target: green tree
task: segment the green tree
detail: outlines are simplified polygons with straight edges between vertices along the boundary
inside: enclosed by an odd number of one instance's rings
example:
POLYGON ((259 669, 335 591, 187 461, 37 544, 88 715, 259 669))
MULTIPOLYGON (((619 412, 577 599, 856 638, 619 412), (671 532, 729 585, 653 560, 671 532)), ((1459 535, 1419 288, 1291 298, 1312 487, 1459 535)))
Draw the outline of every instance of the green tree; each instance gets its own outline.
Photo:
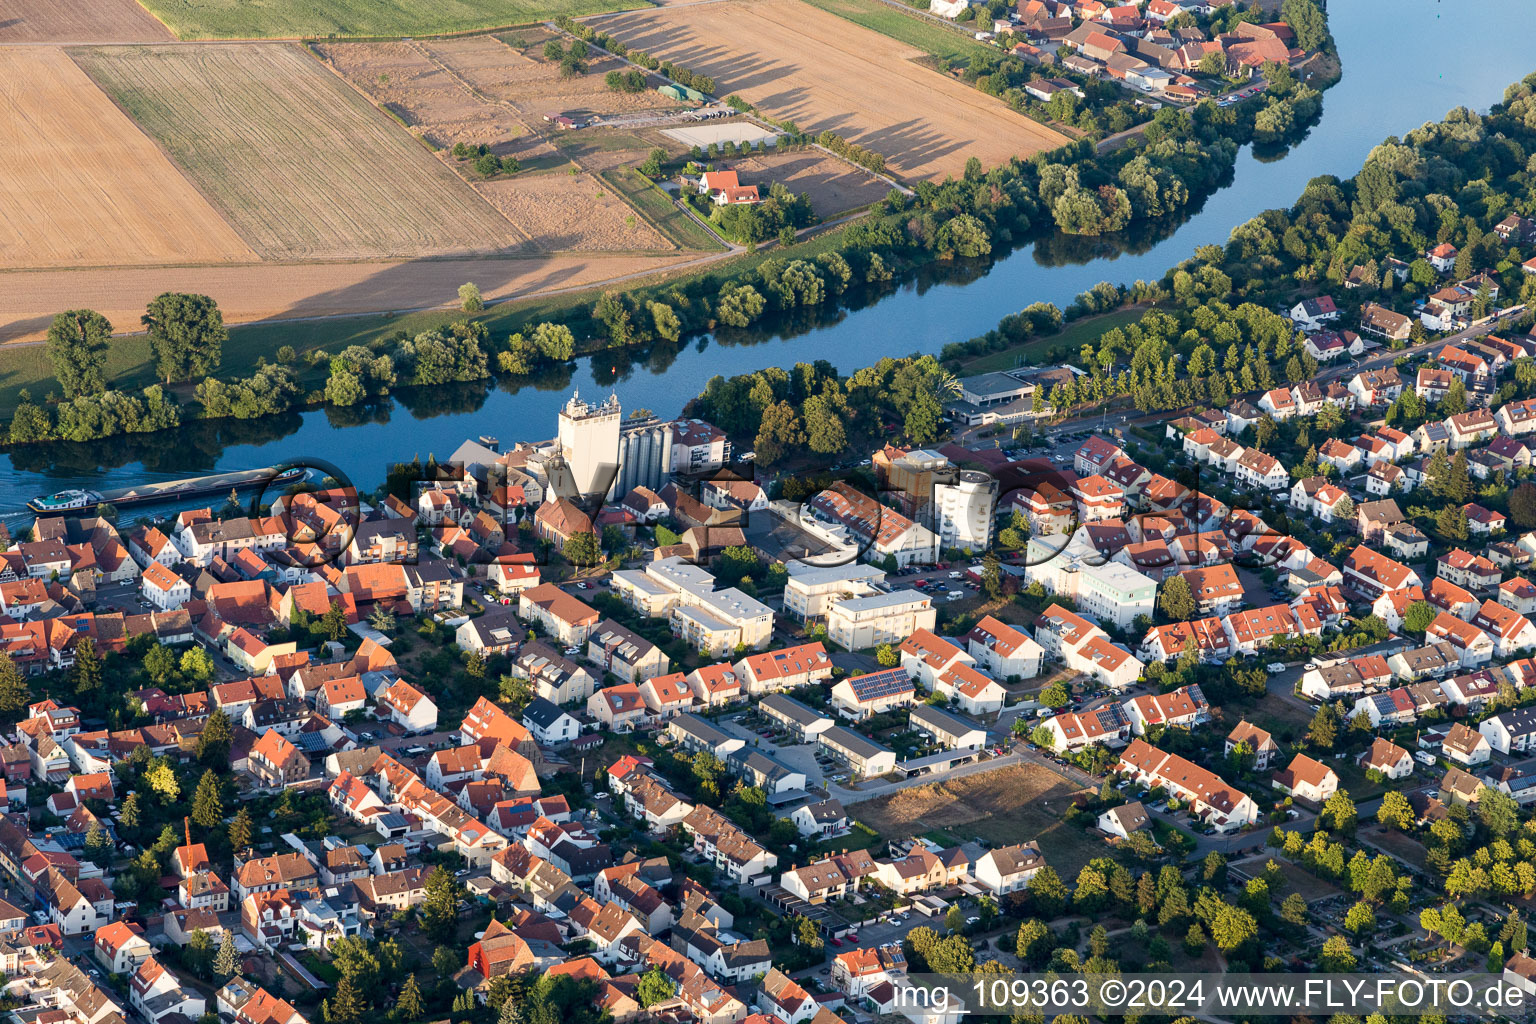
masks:
POLYGON ((221 709, 215 709, 209 716, 199 737, 196 753, 199 763, 214 770, 227 769, 229 765, 230 750, 233 739, 233 728, 227 714, 221 709))
POLYGON ((759 464, 770 465, 780 462, 806 442, 806 436, 799 417, 786 401, 778 401, 764 410, 755 442, 756 459, 759 464))
POLYGON ((1066 887, 1057 873, 1050 865, 1045 865, 1031 878, 1026 887, 1030 902, 1043 917, 1050 918, 1055 917, 1066 904, 1068 895, 1066 887))
POLYGON ((75 661, 70 673, 75 694, 82 696, 97 693, 101 687, 103 675, 102 665, 93 640, 87 636, 78 640, 75 645, 75 661))
POLYGON ((1313 718, 1308 731, 1308 738, 1311 744, 1321 750, 1331 750, 1334 745, 1338 725, 1336 713, 1330 705, 1323 704, 1318 709, 1313 718))
POLYGON ((439 864, 429 876, 426 883, 424 900, 420 905, 419 917, 424 931, 437 942, 446 942, 452 939, 457 928, 459 912, 460 888, 452 874, 439 864))
POLYGON ((226 930, 214 962, 214 971, 220 977, 227 979, 231 978, 239 974, 241 969, 241 960, 233 938, 232 930, 226 930))
POLYGON ((796 923, 795 941, 798 946, 813 951, 824 949, 824 941, 815 923, 811 918, 799 916, 796 923))
POLYGON ((1528 529, 1536 526, 1536 484, 1524 482, 1515 486, 1510 492, 1508 497, 1509 517, 1515 525, 1528 529))
POLYGON ((224 815, 219 780, 213 769, 206 769, 195 790, 191 819, 206 829, 212 829, 222 822, 224 815))
POLYGON ((152 300, 141 320, 147 330, 157 373, 165 383, 206 375, 218 367, 228 333, 216 302, 208 296, 166 292, 152 300))
POLYGON ((247 808, 242 806, 237 812, 230 826, 228 838, 231 848, 237 852, 250 846, 253 835, 253 824, 251 816, 247 808))
POLYGON ((163 644, 156 643, 145 653, 142 664, 150 679, 158 685, 164 685, 177 671, 177 660, 175 652, 163 644))
POLYGON ((101 314, 89 309, 75 309, 57 314, 47 332, 46 351, 54 374, 66 398, 99 394, 106 389, 104 370, 113 328, 110 322, 101 314))
POLYGON ((87 859, 104 869, 109 868, 113 847, 110 837, 99 820, 94 820, 87 833, 84 848, 84 852, 87 859))
POLYGON ((1159 608, 1168 619, 1176 621, 1185 621, 1195 616, 1198 609, 1186 577, 1180 575, 1176 575, 1167 579, 1163 584, 1159 600, 1159 608))
POLYGON ((322 1004, 324 1024, 361 1024, 367 1006, 356 990, 355 984, 351 977, 343 975, 334 990, 331 998, 322 1004))
POLYGON ((17 720, 29 705, 30 695, 26 681, 10 656, 0 652, 0 718, 8 722, 17 720))
POLYGON ((346 615, 340 603, 333 599, 327 611, 320 620, 320 627, 323 634, 330 641, 338 641, 347 631, 346 615))
POLYGON ((1306 899, 1298 893, 1291 893, 1281 902, 1280 916, 1282 920, 1292 925, 1301 926, 1306 923, 1308 910, 1306 899))
POLYGON ((211 682, 214 676, 215 667, 211 657, 206 650, 200 647, 191 647, 182 654, 179 666, 182 675, 192 682, 204 684, 211 682))
POLYGON ((876 647, 876 660, 878 665, 883 668, 891 668, 900 664, 900 655, 895 647, 889 643, 882 643, 876 647))
POLYGON ((478 312, 484 309, 484 303, 482 295, 477 285, 471 282, 467 282, 459 287, 458 292, 461 310, 465 312, 478 312))
POLYGON ((141 802, 138 792, 130 792, 124 802, 120 815, 120 822, 125 828, 132 829, 139 827, 141 820, 141 802))
POLYGON ((660 967, 654 967, 642 975, 636 986, 636 998, 642 1007, 647 1008, 670 999, 677 988, 671 978, 660 967))
POLYGON ((188 942, 183 954, 183 962, 196 977, 207 978, 215 953, 211 936, 206 930, 198 928, 188 938, 188 942))
POLYGON ((1403 627, 1406 631, 1417 634, 1422 635, 1438 615, 1438 609, 1427 601, 1419 600, 1410 604, 1404 614, 1403 627))
POLYGON ((424 1017, 425 1011, 419 987, 414 973, 407 975, 396 1000, 395 1013, 399 1021, 405 1023, 419 1020, 424 1017))
POLYGON ((1070 694, 1066 686, 1062 681, 1058 680, 1045 687, 1038 695, 1039 702, 1047 707, 1054 709, 1059 709, 1066 706, 1070 701, 1070 694))
POLYGON ((1403 831, 1411 829, 1416 819, 1414 812, 1406 796, 1396 790, 1388 790, 1383 796, 1376 815, 1378 822, 1388 827, 1403 831))
POLYGON ((1330 39, 1326 19, 1314 0, 1284 0, 1281 9, 1282 18, 1294 31, 1298 47, 1308 51, 1315 51, 1323 48, 1330 39))
POLYGON ((577 566, 591 566, 601 560, 602 555, 596 535, 591 532, 580 532, 574 534, 566 540, 562 548, 562 553, 567 560, 577 566))
POLYGON ((1334 935, 1325 940, 1317 964, 1318 970, 1328 973, 1350 973, 1356 969, 1358 962, 1351 950, 1347 941, 1341 935, 1334 935))
POLYGON ((1325 801, 1319 817, 1320 822, 1332 832, 1348 835, 1353 834, 1357 821, 1357 811, 1354 803, 1345 790, 1339 789, 1325 801))
POLYGON ((169 761, 164 759, 158 759, 143 773, 142 784, 155 794, 162 804, 174 804, 180 795, 180 784, 169 761))

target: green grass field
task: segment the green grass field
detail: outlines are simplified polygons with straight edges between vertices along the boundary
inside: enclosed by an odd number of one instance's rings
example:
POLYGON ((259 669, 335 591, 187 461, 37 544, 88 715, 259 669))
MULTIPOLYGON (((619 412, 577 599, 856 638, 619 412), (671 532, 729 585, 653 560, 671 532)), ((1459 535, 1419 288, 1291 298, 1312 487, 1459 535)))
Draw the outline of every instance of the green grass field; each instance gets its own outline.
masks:
POLYGON ((562 14, 576 16, 648 6, 643 0, 417 0, 140 0, 141 4, 181 39, 372 37, 426 36, 512 26, 548 20, 562 14))
POLYGON ((878 0, 805 0, 810 4, 861 26, 898 40, 935 57, 948 60, 957 65, 965 65, 978 54, 986 51, 987 47, 977 42, 964 31, 948 29, 916 14, 908 15, 878 0))
POLYGON ((1139 320, 1146 310, 1140 307, 1132 307, 1073 321, 1057 333, 1039 336, 1025 343, 978 357, 963 364, 963 372, 968 375, 1008 370, 1016 366, 1038 363, 1043 354, 1054 348, 1065 346, 1073 358, 1084 343, 1096 343, 1100 335, 1116 327, 1124 327, 1139 320))
POLYGON ((718 241, 696 221, 677 207, 645 177, 631 167, 602 172, 603 180, 635 207, 645 219, 655 226, 677 245, 690 250, 719 251, 722 247, 718 241))

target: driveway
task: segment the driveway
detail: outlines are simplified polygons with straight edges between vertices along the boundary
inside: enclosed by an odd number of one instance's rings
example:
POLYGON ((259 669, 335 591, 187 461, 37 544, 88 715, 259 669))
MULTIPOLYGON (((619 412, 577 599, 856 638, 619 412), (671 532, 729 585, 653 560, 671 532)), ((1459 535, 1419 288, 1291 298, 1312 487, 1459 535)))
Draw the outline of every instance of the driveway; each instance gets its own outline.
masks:
POLYGON ((770 740, 759 735, 740 723, 737 715, 717 720, 714 724, 727 734, 745 740, 749 748, 756 749, 777 758, 806 775, 808 787, 822 788, 824 782, 823 770, 815 758, 818 744, 803 744, 780 746, 770 740))

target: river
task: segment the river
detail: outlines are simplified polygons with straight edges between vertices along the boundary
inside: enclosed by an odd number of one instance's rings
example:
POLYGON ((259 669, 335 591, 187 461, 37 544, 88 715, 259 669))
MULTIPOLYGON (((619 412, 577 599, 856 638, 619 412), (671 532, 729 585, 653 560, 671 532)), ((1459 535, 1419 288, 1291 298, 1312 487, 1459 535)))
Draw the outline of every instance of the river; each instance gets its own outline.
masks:
POLYGON ((704 337, 647 353, 600 353, 512 392, 487 384, 423 390, 407 389, 365 410, 312 410, 250 423, 200 423, 166 434, 15 451, 0 461, 0 508, 15 528, 29 497, 70 487, 107 488, 314 457, 335 465, 365 489, 381 483, 388 462, 434 453, 443 459, 467 438, 494 434, 504 442, 553 436, 556 410, 575 386, 590 397, 616 390, 626 409, 646 407, 663 416, 673 416, 712 377, 824 357, 846 373, 883 357, 931 351, 990 330, 1001 317, 1037 300, 1065 305, 1098 281, 1154 280, 1204 243, 1224 243, 1233 227, 1267 208, 1288 205, 1317 174, 1351 176, 1374 145, 1463 105, 1482 110, 1501 98, 1504 87, 1536 69, 1536 23, 1525 0, 1501 0, 1451 5, 1433 0, 1333 0, 1329 16, 1343 68, 1343 80, 1326 92, 1320 121, 1303 140, 1278 157, 1262 159, 1245 149, 1228 185, 1209 197, 1194 215, 1159 240, 1136 243, 1056 238, 1020 248, 985 268, 936 268, 853 309, 816 313, 801 323, 734 339, 704 337))

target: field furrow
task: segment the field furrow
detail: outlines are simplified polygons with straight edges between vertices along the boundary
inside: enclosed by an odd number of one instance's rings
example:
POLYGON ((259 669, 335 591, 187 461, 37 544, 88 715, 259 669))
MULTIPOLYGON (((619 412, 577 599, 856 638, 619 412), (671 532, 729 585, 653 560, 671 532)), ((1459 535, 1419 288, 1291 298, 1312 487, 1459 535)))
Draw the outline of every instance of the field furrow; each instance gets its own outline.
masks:
POLYGON ((632 46, 714 78, 718 95, 737 94, 774 119, 791 120, 810 133, 831 130, 886 157, 889 168, 917 179, 959 174, 972 155, 990 166, 1065 144, 1064 136, 1017 113, 1000 100, 923 65, 922 50, 798 0, 725 0, 715 3, 639 11, 602 19, 601 28, 632 46))
POLYGON ((0 267, 115 266, 194 262, 254 261, 257 255, 158 149, 59 48, 41 47, 0 47, 0 267))
POLYGON ((228 46, 98 47, 72 51, 76 61, 162 147, 257 252, 267 259, 329 259, 433 256, 506 250, 522 240, 508 222, 410 135, 296 47, 281 43, 228 46))

